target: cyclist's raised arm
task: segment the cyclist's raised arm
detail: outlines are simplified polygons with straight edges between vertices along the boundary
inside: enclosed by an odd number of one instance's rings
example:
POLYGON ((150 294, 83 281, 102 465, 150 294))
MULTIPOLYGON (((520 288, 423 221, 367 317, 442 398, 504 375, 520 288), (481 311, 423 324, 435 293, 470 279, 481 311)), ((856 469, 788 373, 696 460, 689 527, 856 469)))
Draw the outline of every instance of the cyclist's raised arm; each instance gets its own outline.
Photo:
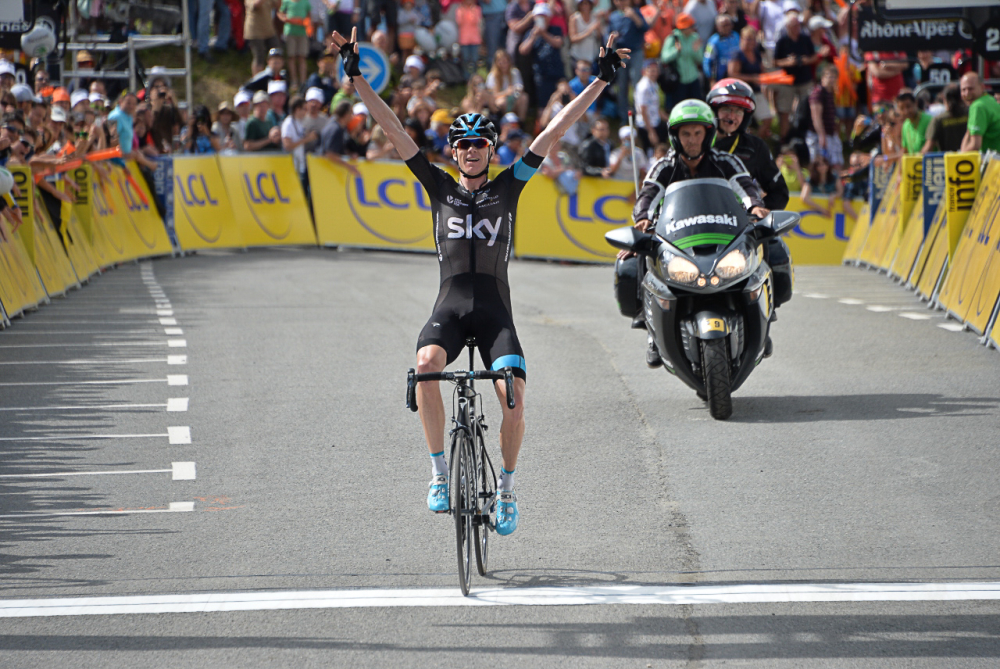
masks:
POLYGON ((630 49, 611 50, 618 34, 612 32, 606 47, 602 47, 597 62, 600 72, 597 79, 593 81, 573 100, 558 113, 535 139, 529 148, 532 153, 542 157, 546 156, 553 145, 582 117, 604 89, 612 81, 618 69, 625 66, 623 62, 629 60, 630 49))
POLYGON ((353 28, 350 42, 344 37, 334 30, 332 37, 333 44, 340 50, 346 73, 351 76, 359 95, 374 119, 382 128, 395 147, 402 160, 407 161, 419 152, 417 145, 405 130, 402 124, 390 108, 371 87, 360 73, 357 40, 357 29, 353 28))

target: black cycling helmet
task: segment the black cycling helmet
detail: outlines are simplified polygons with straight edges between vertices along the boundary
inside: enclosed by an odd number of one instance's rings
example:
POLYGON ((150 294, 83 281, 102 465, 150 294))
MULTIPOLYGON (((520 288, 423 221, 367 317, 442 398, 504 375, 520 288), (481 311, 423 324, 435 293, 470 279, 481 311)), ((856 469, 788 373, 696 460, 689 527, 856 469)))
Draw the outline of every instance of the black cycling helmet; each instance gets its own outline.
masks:
POLYGON ((496 128, 488 118, 478 113, 468 113, 460 116, 453 121, 448 131, 448 144, 453 147, 458 140, 466 138, 485 138, 494 148, 497 144, 498 136, 496 128))

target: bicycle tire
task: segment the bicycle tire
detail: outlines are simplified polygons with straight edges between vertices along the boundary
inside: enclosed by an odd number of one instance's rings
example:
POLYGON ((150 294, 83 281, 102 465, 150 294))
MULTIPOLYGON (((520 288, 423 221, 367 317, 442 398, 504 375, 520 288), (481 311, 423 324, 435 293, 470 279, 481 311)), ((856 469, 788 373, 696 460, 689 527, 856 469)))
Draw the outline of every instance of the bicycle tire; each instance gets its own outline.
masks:
POLYGON ((473 546, 473 525, 474 497, 471 491, 474 486, 473 479, 471 449, 466 431, 460 429, 453 437, 450 470, 450 506, 455 522, 459 583, 464 597, 470 593, 473 546))
MULTIPOLYGON (((495 509, 496 479, 494 470, 487 454, 485 440, 481 429, 477 425, 476 438, 477 491, 477 512, 482 520, 486 520, 490 526, 495 526, 495 509)), ((482 576, 487 575, 489 555, 489 538, 490 530, 486 523, 481 522, 474 525, 474 530, 476 561, 478 573, 482 576)))
POLYGON ((717 420, 726 420, 731 416, 733 409, 732 405, 730 369, 730 365, 726 340, 722 339, 702 341, 702 356, 706 393, 708 400, 710 415, 717 420))

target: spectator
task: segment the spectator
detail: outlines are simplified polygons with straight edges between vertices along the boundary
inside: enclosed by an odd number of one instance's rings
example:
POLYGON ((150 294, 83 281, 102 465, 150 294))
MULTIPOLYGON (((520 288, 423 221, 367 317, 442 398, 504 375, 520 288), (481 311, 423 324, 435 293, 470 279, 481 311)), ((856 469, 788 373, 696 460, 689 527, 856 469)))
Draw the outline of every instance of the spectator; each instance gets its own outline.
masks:
POLYGON ((466 94, 461 101, 460 106, 463 113, 479 113, 488 116, 492 114, 492 102, 490 93, 482 76, 478 73, 474 73, 469 77, 466 94))
POLYGON ((340 88, 331 100, 330 107, 332 109, 338 106, 342 102, 348 102, 352 105, 360 100, 357 94, 353 83, 349 77, 345 75, 342 79, 340 88))
POLYGON ((732 30, 735 34, 739 35, 748 24, 746 14, 742 0, 725 0, 724 5, 724 13, 730 16, 733 23, 732 30))
POLYGON ((440 109, 433 112, 430 118, 429 128, 425 131, 425 137, 431 151, 437 155, 437 159, 446 158, 450 158, 448 138, 448 132, 453 119, 449 112, 443 109, 440 109))
POLYGON ((328 115, 324 113, 322 109, 324 104, 324 95, 322 90, 318 88, 311 88, 306 91, 305 100, 305 106, 306 112, 302 123, 304 130, 307 135, 314 130, 317 136, 312 140, 307 142, 304 150, 308 153, 314 153, 319 144, 319 136, 328 121, 328 115))
POLYGON ((785 34, 778 38, 775 46, 774 57, 775 66, 783 69, 794 78, 792 85, 777 85, 773 87, 775 105, 779 118, 779 127, 782 139, 786 136, 790 126, 790 115, 797 101, 809 95, 814 87, 813 67, 820 59, 809 36, 803 33, 797 11, 786 11, 785 34))
POLYGON ((414 85, 414 91, 409 102, 407 104, 409 110, 420 104, 424 104, 432 111, 437 108, 437 103, 435 97, 437 90, 444 84, 436 70, 432 70, 428 74, 426 81, 418 82, 414 85))
POLYGON ((333 53, 329 50, 325 50, 317 59, 317 71, 309 75, 304 86, 307 91, 312 88, 316 88, 320 90, 323 95, 323 106, 330 105, 337 90, 336 69, 336 61, 333 53))
POLYGON ((356 168, 343 158, 347 153, 348 132, 347 128, 352 116, 352 104, 346 101, 341 101, 333 110, 330 118, 321 133, 319 151, 326 159, 347 170, 356 177, 361 176, 356 168))
MULTIPOLYGON (((505 11, 505 19, 508 29, 506 41, 506 50, 512 61, 506 69, 516 69, 528 77, 523 83, 522 88, 527 98, 536 101, 532 72, 532 61, 530 51, 526 55, 520 51, 519 46, 531 31, 534 20, 533 9, 533 4, 531 0, 511 0, 505 11)), ((494 67, 496 64, 496 53, 494 59, 494 67)))
POLYGON ((836 68, 828 66, 822 70, 820 82, 815 86, 808 96, 808 100, 811 122, 806 133, 806 141, 810 156, 810 164, 815 163, 819 157, 824 157, 835 171, 843 164, 843 149, 837 129, 836 112, 834 94, 837 78, 836 68))
MULTIPOLYGON (((182 123, 179 111, 176 106, 172 92, 167 85, 165 80, 159 80, 150 88, 148 97, 153 115, 151 126, 153 137, 157 144, 159 152, 163 154, 172 153, 174 149, 175 137, 179 134, 182 123)), ((92 101, 96 94, 92 93, 91 97, 92 101)), ((99 101, 95 104, 103 105, 103 102, 99 101)))
POLYGON ((494 55, 493 65, 488 75, 486 82, 487 87, 494 97, 493 107, 498 114, 512 112, 522 119, 527 115, 528 105, 528 97, 524 93, 524 83, 521 72, 515 67, 507 51, 497 51, 494 55))
POLYGON ((773 64, 773 56, 776 43, 779 36, 779 32, 784 22, 784 10, 782 0, 758 0, 756 10, 758 15, 761 43, 765 51, 768 70, 773 64))
POLYGON ((306 129, 304 123, 306 115, 306 103, 304 97, 296 96, 291 99, 289 106, 289 114, 282 123, 280 130, 282 145, 284 151, 292 154, 294 167, 302 185, 307 198, 310 198, 306 156, 306 144, 319 139, 319 135, 315 131, 306 129))
POLYGON ((242 141, 238 133, 236 125, 237 118, 236 114, 227 101, 223 101, 219 103, 215 124, 212 125, 211 130, 213 136, 219 139, 220 151, 231 152, 237 152, 242 150, 242 141))
POLYGON ((271 104, 268 95, 263 91, 256 91, 252 97, 253 109, 253 114, 247 124, 244 145, 244 151, 272 151, 280 149, 280 129, 268 118, 271 104))
POLYGON ((551 24, 552 10, 549 4, 536 4, 533 12, 535 19, 534 27, 521 43, 518 49, 522 55, 531 54, 537 102, 548 101, 551 97, 559 80, 565 76, 564 67, 560 51, 564 41, 561 29, 551 24))
MULTIPOLYGON (((416 31, 421 27, 422 19, 421 14, 415 9, 413 0, 403 0, 397 16, 398 24, 398 41, 400 50, 404 59, 411 55, 416 44, 416 31)), ((349 32, 341 34, 349 35, 349 32)), ((384 136, 384 130, 381 134, 384 136)))
POLYGON ((432 152, 432 148, 428 139, 423 125, 415 118, 409 118, 403 121, 404 129, 417 146, 418 150, 425 155, 432 161, 442 161, 443 157, 440 153, 435 156, 432 152))
POLYGON ((507 135, 514 130, 524 130, 521 126, 521 121, 515 113, 509 112, 502 117, 500 125, 500 132, 498 142, 503 143, 506 139, 507 135))
POLYGON ((390 160, 400 160, 400 157, 394 146, 385 133, 381 126, 376 125, 372 130, 371 138, 365 158, 369 161, 390 160))
POLYGON ((660 90, 657 81, 659 74, 659 65, 655 59, 646 59, 642 69, 642 76, 635 89, 634 95, 636 111, 635 123, 639 146, 645 151, 651 153, 653 147, 662 142, 668 141, 667 124, 668 115, 660 103, 660 90))
POLYGON ((75 90, 70 96, 70 110, 73 112, 78 112, 82 113, 85 109, 89 107, 89 93, 85 90, 75 90))
POLYGON ((270 102, 270 109, 268 112, 268 120, 274 125, 279 127, 287 115, 285 110, 288 97, 286 82, 279 80, 269 82, 267 91, 270 102))
POLYGON ((280 20, 284 22, 283 33, 291 71, 292 89, 297 92, 306 79, 306 57, 309 52, 309 38, 307 34, 306 27, 302 22, 311 16, 312 8, 310 0, 282 0, 277 16, 280 20))
POLYGON ((553 180, 558 191, 563 194, 571 195, 577 192, 581 175, 581 171, 574 165, 569 148, 560 143, 550 150, 539 169, 540 173, 553 180))
POLYGON ((704 49, 703 64, 703 71, 710 89, 714 86, 715 82, 727 76, 729 61, 740 48, 740 36, 733 31, 733 21, 731 17, 725 14, 718 14, 715 19, 716 31, 708 40, 704 49))
POLYGON ((753 26, 747 26, 740 32, 740 49, 734 53, 727 66, 728 76, 745 81, 750 86, 754 93, 755 108, 754 119, 759 123, 759 135, 765 139, 770 135, 772 114, 767 96, 762 90, 759 82, 763 67, 757 44, 758 31, 753 26))
POLYGON ((933 118, 927 130, 925 143, 921 150, 924 154, 934 150, 950 152, 956 152, 961 150, 962 141, 966 132, 968 120, 968 109, 962 99, 960 89, 957 84, 948 84, 943 93, 946 111, 933 118))
POLYGON ((349 121, 347 126, 348 136, 345 147, 347 155, 354 157, 364 156, 367 151, 367 147, 370 142, 370 132, 367 126, 369 115, 368 109, 362 101, 354 105, 352 109, 352 117, 349 121))
POLYGON ((570 44, 570 56, 575 61, 586 61, 589 66, 594 62, 602 45, 604 18, 604 14, 600 12, 593 12, 593 0, 580 0, 577 4, 577 11, 572 14, 568 23, 568 33, 570 44))
POLYGON ((243 151, 243 143, 245 139, 247 124, 251 116, 252 110, 252 94, 244 90, 239 90, 234 97, 234 104, 236 119, 233 125, 240 146, 239 150, 243 151))
POLYGON ((504 45, 507 28, 505 21, 505 12, 507 5, 507 0, 481 0, 483 20, 483 33, 488 61, 487 65, 491 67, 496 51, 504 45))
POLYGON ((693 18, 685 12, 677 15, 675 31, 665 41, 661 55, 661 61, 676 68, 679 83, 667 102, 667 108, 672 108, 676 102, 687 99, 703 99, 700 68, 703 61, 702 42, 696 31, 693 18))
POLYGON ((904 85, 903 72, 908 68, 907 57, 904 52, 867 52, 864 56, 868 78, 869 101, 872 107, 879 104, 892 104, 904 85))
POLYGON ((191 27, 192 37, 196 42, 199 55, 210 63, 214 61, 209 53, 211 25, 211 14, 213 7, 216 11, 217 33, 215 45, 215 50, 224 51, 228 49, 231 30, 231 14, 224 0, 188 0, 189 23, 191 27))
MULTIPOLYGON (((645 41, 645 34, 649 26, 640 12, 635 9, 633 0, 614 0, 615 10, 608 17, 609 30, 616 33, 620 36, 613 47, 631 49, 634 58, 637 62, 639 54, 644 53, 645 41)), ((622 122, 626 121, 629 108, 628 101, 630 89, 634 88, 642 76, 642 69, 635 67, 625 67, 618 71, 614 83, 617 87, 617 113, 622 122)), ((695 2, 700 0, 691 0, 695 2)))
POLYGON ((838 52, 837 48, 829 36, 828 31, 833 25, 833 22, 821 15, 814 15, 808 21, 809 34, 814 46, 815 51, 819 56, 818 64, 823 63, 833 64, 834 58, 838 52))
POLYGON ((960 83, 961 97, 968 106, 968 117, 967 130, 961 145, 961 151, 1000 151, 1000 105, 991 94, 986 93, 982 79, 975 72, 969 72, 962 76, 960 83))
MULTIPOLYGON (((611 146, 609 142, 610 130, 608 122, 604 119, 598 119, 591 124, 591 134, 580 146, 580 158, 582 165, 582 170, 585 175, 605 178, 609 175, 608 168, 611 164, 611 146)), ((628 132, 628 126, 623 126, 624 131, 628 132)))
MULTIPOLYGON (((245 0, 246 12, 244 26, 244 37, 252 53, 251 73, 255 78, 265 67, 265 61, 270 60, 269 51, 278 47, 279 43, 272 18, 273 13, 281 7, 281 0, 245 0)), ((271 75, 281 71, 279 66, 271 75)), ((253 90, 262 90, 258 87, 253 90)))
POLYGON ((459 33, 459 43, 463 69, 468 77, 475 71, 482 42, 482 11, 475 0, 462 0, 462 4, 456 9, 455 20, 459 33))
POLYGON ((516 129, 508 133, 507 139, 500 147, 497 151, 496 156, 498 164, 505 166, 511 165, 523 156, 524 150, 524 140, 527 136, 521 131, 516 129))
MULTIPOLYGON (((52 93, 48 90, 50 87, 50 78, 48 72, 44 69, 40 69, 35 73, 34 84, 34 90, 36 94, 41 97, 48 97, 52 93)), ((0 67, 2 67, 2 62, 0 62, 0 67)))
POLYGON ((15 71, 14 64, 5 59, 0 59, 0 92, 8 92, 16 82, 15 71))
POLYGON ((356 4, 365 0, 324 0, 327 7, 327 33, 331 35, 335 31, 346 37, 350 37, 353 26, 356 24, 356 20, 359 15, 356 4))
POLYGON ((844 199, 844 189, 843 180, 839 177, 837 168, 821 155, 811 165, 808 180, 802 183, 801 198, 804 204, 819 213, 827 217, 833 217, 836 202, 842 202, 846 213, 854 219, 855 215, 848 201, 844 199), (813 199, 814 194, 828 196, 825 205, 813 199))
MULTIPOLYGON (((610 166, 601 173, 604 178, 633 181, 635 176, 633 161, 635 161, 640 178, 645 175, 649 167, 649 162, 644 151, 633 151, 630 128, 623 126, 618 131, 620 146, 611 153, 610 166)), ((659 144, 653 150, 661 154, 653 157, 655 161, 662 157, 667 153, 663 148, 669 146, 665 144, 659 144)))
POLYGON ((268 50, 267 62, 267 66, 251 78, 248 82, 243 85, 243 88, 252 92, 260 91, 266 91, 271 81, 287 79, 285 71, 283 70, 284 64, 283 52, 280 48, 276 47, 268 50))
POLYGON ((915 97, 911 91, 905 89, 897 96, 895 105, 902 122, 901 132, 902 148, 903 152, 908 154, 919 153, 926 142, 927 136, 927 130, 932 118, 930 114, 922 111, 918 108, 915 97))
POLYGON ((955 75, 954 69, 947 63, 936 57, 933 51, 922 50, 916 53, 917 61, 913 66, 913 74, 915 85, 927 83, 942 85, 947 85, 951 83, 955 75))
MULTIPOLYGON (((556 85, 556 89, 550 97, 549 102, 538 117, 538 127, 547 127, 552 120, 575 96, 565 79, 561 79, 556 85)), ((561 141, 565 145, 575 150, 579 146, 587 132, 586 122, 581 119, 569 127, 565 132, 561 141)))
POLYGON ((689 0, 685 5, 682 12, 688 14, 694 20, 696 29, 703 44, 707 44, 708 39, 716 31, 716 20, 717 10, 714 0, 689 0))
POLYGON ((189 127, 185 143, 185 153, 194 154, 215 154, 221 149, 221 143, 211 130, 212 121, 208 109, 203 105, 196 105, 189 123, 189 127))
POLYGON ((67 89, 60 87, 54 89, 52 96, 52 105, 62 107, 67 114, 71 111, 71 99, 67 89))

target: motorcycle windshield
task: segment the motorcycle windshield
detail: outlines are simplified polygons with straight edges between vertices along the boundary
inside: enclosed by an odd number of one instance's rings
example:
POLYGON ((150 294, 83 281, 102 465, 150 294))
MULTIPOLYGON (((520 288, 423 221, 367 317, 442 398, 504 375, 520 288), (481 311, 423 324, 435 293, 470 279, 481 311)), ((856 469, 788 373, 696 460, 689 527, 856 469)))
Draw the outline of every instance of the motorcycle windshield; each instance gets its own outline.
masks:
POLYGON ((657 235, 680 249, 686 249, 701 245, 728 245, 750 223, 746 211, 740 199, 724 179, 711 178, 680 181, 670 185, 665 191, 656 228, 657 235))

